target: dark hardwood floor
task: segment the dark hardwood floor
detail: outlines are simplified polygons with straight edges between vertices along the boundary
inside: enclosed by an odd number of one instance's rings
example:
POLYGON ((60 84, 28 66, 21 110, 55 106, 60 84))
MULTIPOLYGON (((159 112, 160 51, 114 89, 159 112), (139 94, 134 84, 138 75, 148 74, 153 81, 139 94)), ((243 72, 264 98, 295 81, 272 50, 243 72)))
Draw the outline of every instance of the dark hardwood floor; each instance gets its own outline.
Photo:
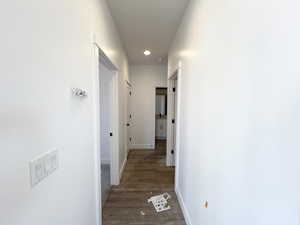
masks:
POLYGON ((120 185, 113 187, 103 208, 103 225, 186 225, 174 191, 174 168, 169 168, 165 166, 166 150, 166 141, 157 141, 156 148, 155 150, 131 150, 128 157, 127 165, 126 165, 120 185), (169 202, 172 208, 167 211, 159 213, 156 212, 152 204, 148 203, 147 201, 151 196, 164 193, 167 192, 173 197, 169 202))

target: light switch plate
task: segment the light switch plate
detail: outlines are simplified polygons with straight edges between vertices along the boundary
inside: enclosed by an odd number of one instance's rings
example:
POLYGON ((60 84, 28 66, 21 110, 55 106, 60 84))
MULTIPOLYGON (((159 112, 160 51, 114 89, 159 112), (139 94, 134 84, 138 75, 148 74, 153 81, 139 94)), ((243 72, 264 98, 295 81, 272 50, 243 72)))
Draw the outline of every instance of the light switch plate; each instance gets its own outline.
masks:
POLYGON ((30 169, 31 181, 31 185, 32 187, 38 184, 45 176, 45 172, 44 161, 42 157, 38 157, 40 158, 35 159, 30 162, 30 169))
POLYGON ((45 156, 45 170, 47 175, 49 175, 55 171, 58 167, 58 151, 56 150, 54 150, 50 152, 45 156))
POLYGON ((58 152, 55 148, 54 150, 48 152, 38 157, 30 162, 30 169, 31 183, 32 188, 52 173, 57 169, 58 169, 58 152))

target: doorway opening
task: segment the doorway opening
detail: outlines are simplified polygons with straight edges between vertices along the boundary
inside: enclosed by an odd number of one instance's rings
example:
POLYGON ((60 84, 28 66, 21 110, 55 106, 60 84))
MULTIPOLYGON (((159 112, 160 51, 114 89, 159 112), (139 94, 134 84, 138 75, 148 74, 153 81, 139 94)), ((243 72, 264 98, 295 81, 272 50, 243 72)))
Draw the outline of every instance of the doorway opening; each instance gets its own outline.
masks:
POLYGON ((166 147, 167 133, 167 116, 168 88, 161 87, 157 87, 159 88, 156 88, 155 109, 155 149, 165 149, 166 147))
POLYGON ((168 82, 168 113, 169 115, 167 125, 167 153, 166 162, 167 166, 175 167, 175 191, 178 185, 178 177, 179 166, 180 159, 179 161, 180 149, 180 134, 179 136, 180 128, 180 93, 181 85, 180 87, 181 71, 180 63, 178 67, 169 77, 168 82))
POLYGON ((114 72, 110 70, 105 66, 100 59, 99 67, 100 77, 99 81, 100 93, 100 141, 101 175, 101 194, 102 206, 103 206, 107 198, 110 191, 111 185, 111 167, 112 159, 111 161, 112 142, 111 137, 113 136, 112 129, 112 110, 113 97, 112 99, 113 93, 113 84, 112 86, 114 72))
POLYGON ((119 131, 118 98, 118 70, 110 60, 98 46, 97 44, 94 44, 95 62, 95 103, 94 101, 95 109, 95 149, 96 169, 95 173, 97 182, 96 191, 97 212, 96 212, 98 224, 102 224, 102 209, 110 191, 112 185, 118 185, 120 181, 119 166, 119 139, 118 135, 119 131))

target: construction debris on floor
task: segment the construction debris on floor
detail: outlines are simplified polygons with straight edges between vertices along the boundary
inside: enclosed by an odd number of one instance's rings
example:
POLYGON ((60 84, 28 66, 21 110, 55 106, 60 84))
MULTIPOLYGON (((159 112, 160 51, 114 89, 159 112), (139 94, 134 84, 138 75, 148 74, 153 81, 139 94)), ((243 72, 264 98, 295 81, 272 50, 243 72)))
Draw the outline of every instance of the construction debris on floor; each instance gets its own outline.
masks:
POLYGON ((171 197, 168 193, 164 193, 164 194, 154 196, 149 199, 148 198, 148 203, 152 202, 153 205, 157 212, 161 212, 171 209, 171 208, 168 202, 168 198, 169 200, 171 197))
POLYGON ((103 207, 103 225, 186 225, 184 217, 174 191, 175 168, 166 167, 165 163, 166 155, 166 141, 160 141, 156 143, 156 151, 143 150, 139 149, 129 151, 128 158, 121 181, 120 186, 113 186, 108 198, 103 207), (168 201, 168 202, 172 209, 162 212, 157 213, 151 201, 149 204, 147 200, 153 196, 162 194, 166 192, 172 197, 168 201), (162 159, 164 159, 164 163, 162 163, 162 159))

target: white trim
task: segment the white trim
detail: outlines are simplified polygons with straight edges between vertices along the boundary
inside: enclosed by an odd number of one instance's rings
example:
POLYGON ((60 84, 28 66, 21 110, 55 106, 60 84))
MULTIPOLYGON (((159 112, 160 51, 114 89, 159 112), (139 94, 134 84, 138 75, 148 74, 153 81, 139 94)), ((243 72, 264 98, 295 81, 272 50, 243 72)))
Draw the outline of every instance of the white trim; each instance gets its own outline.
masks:
POLYGON ((94 96, 93 100, 94 110, 94 149, 95 169, 94 173, 95 177, 95 194, 96 202, 95 200, 96 208, 95 206, 96 224, 98 225, 102 225, 102 220, 101 191, 101 160, 99 151, 100 147, 100 120, 99 113, 100 115, 99 100, 99 72, 97 67, 98 65, 98 61, 99 57, 98 52, 98 47, 93 44, 92 46, 93 56, 94 61, 93 64, 93 73, 94 71, 93 82, 94 96))
POLYGON ((191 218, 188 211, 186 206, 185 205, 183 198, 179 189, 177 188, 175 188, 175 192, 177 196, 178 201, 184 216, 186 224, 188 225, 192 225, 191 220, 191 218))
POLYGON ((94 173, 95 177, 95 197, 96 199, 95 204, 96 225, 102 225, 102 214, 101 191, 101 172, 100 135, 100 102, 99 100, 100 96, 99 85, 100 77, 99 64, 100 60, 112 71, 114 72, 113 79, 113 120, 112 129, 113 135, 112 139, 111 170, 111 185, 118 185, 120 181, 119 170, 119 122, 118 83, 118 69, 112 62, 104 53, 101 49, 100 45, 97 43, 97 39, 94 33, 92 39, 92 46, 93 68, 92 67, 93 75, 93 90, 94 119, 93 117, 94 125, 94 157, 95 169, 94 173))
MULTIPOLYGON (((111 185, 119 185, 120 180, 119 169, 119 118, 118 87, 118 72, 113 68, 116 68, 112 63, 109 58, 105 56, 104 52, 100 49, 98 45, 96 45, 96 51, 98 51, 98 63, 96 66, 97 72, 96 76, 98 76, 98 85, 96 84, 97 93, 99 93, 99 83, 100 80, 99 75, 101 75, 101 71, 99 71, 99 63, 101 62, 108 69, 113 73, 112 82, 112 90, 113 94, 112 99, 112 119, 111 117, 112 131, 113 135, 111 141, 111 160, 110 158, 111 164, 111 185)), ((99 136, 95 137, 99 139, 97 143, 99 143, 98 150, 100 153, 100 122, 99 118, 95 118, 99 127, 98 129, 99 136)), ((100 108, 99 103, 99 94, 96 97, 97 101, 96 103, 96 107, 100 108)), ((101 110, 97 109, 97 113, 98 113, 96 117, 100 117, 100 111, 101 110)), ((100 167, 101 169, 101 164, 100 167)))
POLYGON ((179 184, 179 170, 180 166, 179 159, 179 154, 181 150, 180 145, 180 132, 181 116, 181 112, 180 108, 181 104, 181 92, 182 74, 181 64, 179 61, 179 65, 177 75, 177 105, 176 114, 177 112, 176 119, 176 142, 175 161, 175 187, 178 188, 179 184))
POLYGON ((181 70, 182 66, 182 62, 180 61, 178 61, 177 67, 171 72, 169 72, 170 71, 172 71, 168 68, 168 80, 169 79, 170 79, 176 74, 178 70, 181 70))
POLYGON ((180 141, 180 120, 181 92, 181 80, 182 68, 181 61, 180 63, 179 61, 178 66, 170 76, 169 75, 168 82, 168 107, 167 130, 167 148, 166 165, 169 166, 175 166, 175 190, 178 186, 179 174, 179 169, 180 165, 179 163, 180 141), (177 81, 176 93, 177 97, 177 105, 175 123, 176 127, 175 126, 176 131, 175 162, 172 159, 173 157, 171 153, 174 144, 173 141, 173 133, 174 131, 172 121, 174 113, 174 94, 173 89, 172 91, 175 81, 176 79, 177 81))
POLYGON ((125 136, 124 145, 126 153, 126 158, 131 148, 131 141, 130 143, 131 132, 132 118, 130 118, 129 114, 133 114, 131 112, 131 106, 130 101, 131 101, 129 93, 130 91, 132 94, 132 86, 129 81, 126 80, 125 82, 126 96, 125 102, 126 106, 125 116, 126 120, 124 121, 125 131, 125 136), (127 125, 129 122, 130 126, 127 126, 127 125))
POLYGON ((126 166, 127 161, 127 157, 125 157, 124 162, 123 160, 122 166, 119 173, 120 175, 120 180, 121 180, 124 170, 126 166))
POLYGON ((173 131, 172 126, 173 108, 174 94, 172 90, 173 86, 173 81, 169 79, 168 80, 168 93, 167 110, 168 114, 167 119, 167 143, 166 162, 167 167, 172 166, 172 161, 171 156, 172 158, 171 152, 173 144, 173 131))
POLYGON ((131 144, 131 149, 142 149, 140 150, 145 149, 154 149, 154 145, 152 144, 131 144))

